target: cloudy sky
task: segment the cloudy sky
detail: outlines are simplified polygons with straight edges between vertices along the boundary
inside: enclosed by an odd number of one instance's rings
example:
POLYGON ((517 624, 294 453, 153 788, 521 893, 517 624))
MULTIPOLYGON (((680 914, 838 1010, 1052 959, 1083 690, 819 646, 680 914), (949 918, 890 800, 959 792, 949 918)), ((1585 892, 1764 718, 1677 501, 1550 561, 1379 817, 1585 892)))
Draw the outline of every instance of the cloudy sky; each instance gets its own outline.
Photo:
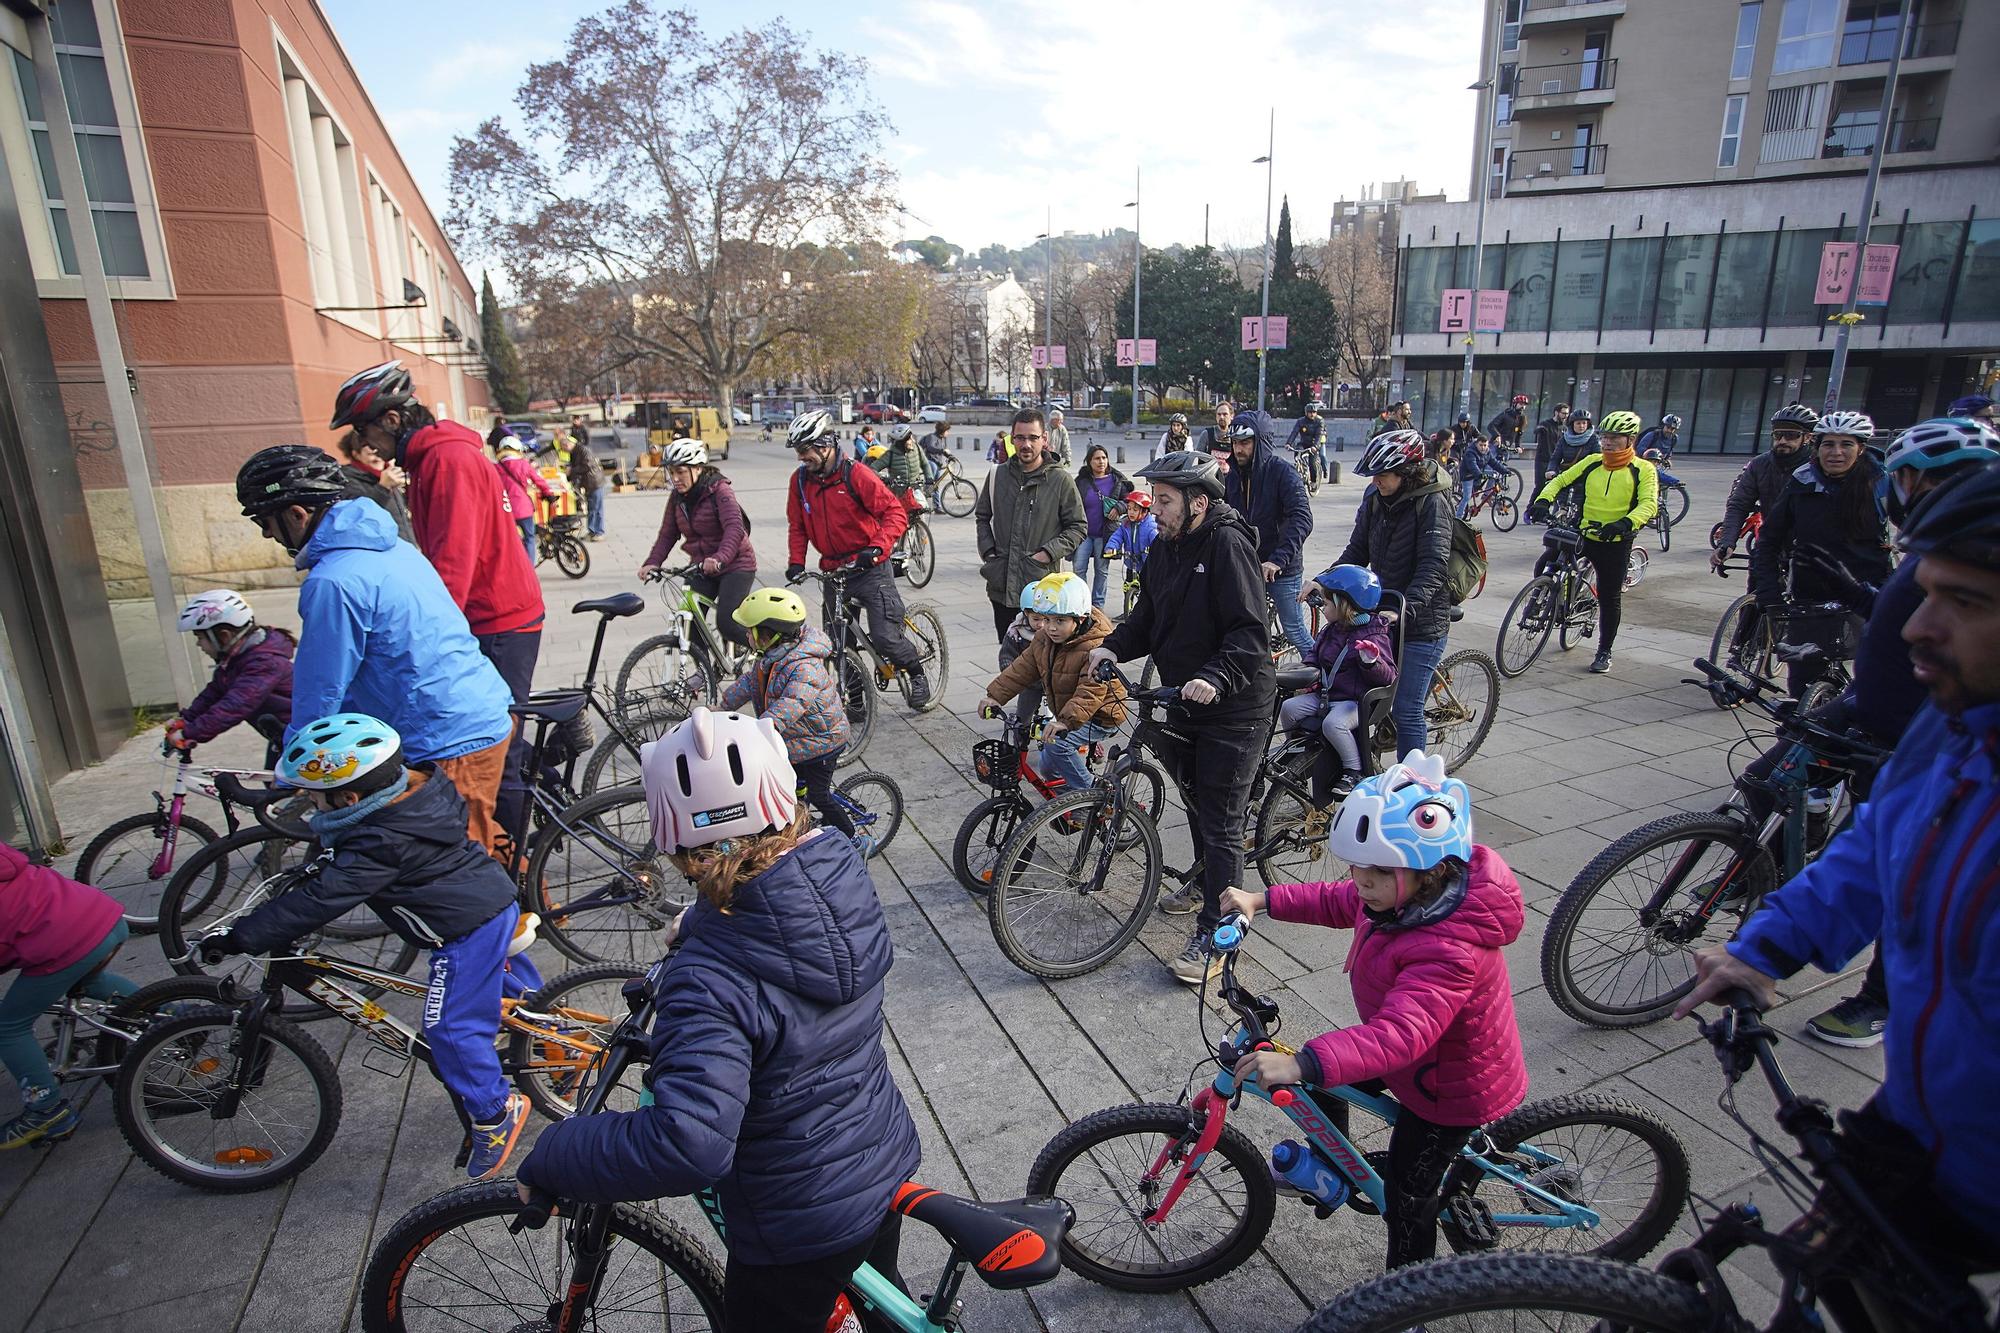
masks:
MULTIPOLYGON (((713 31, 784 18, 816 44, 867 57, 872 93, 895 126, 883 152, 900 173, 910 236, 934 233, 974 251, 992 241, 1022 246, 1043 230, 1050 209, 1056 231, 1097 231, 1129 222, 1134 168, 1143 170, 1144 236, 1148 244, 1201 241, 1206 205, 1215 242, 1255 246, 1263 234, 1265 141, 1270 110, 1276 106, 1276 191, 1290 197, 1300 240, 1323 233, 1331 203, 1375 182, 1405 177, 1463 199, 1470 162, 1481 0, 1011 0, 881 0, 864 6, 823 0, 752 1, 697 9, 713 31)), ((527 64, 557 57, 576 18, 605 6, 569 0, 321 0, 437 214, 446 213, 450 140, 493 114, 507 115, 527 64)))

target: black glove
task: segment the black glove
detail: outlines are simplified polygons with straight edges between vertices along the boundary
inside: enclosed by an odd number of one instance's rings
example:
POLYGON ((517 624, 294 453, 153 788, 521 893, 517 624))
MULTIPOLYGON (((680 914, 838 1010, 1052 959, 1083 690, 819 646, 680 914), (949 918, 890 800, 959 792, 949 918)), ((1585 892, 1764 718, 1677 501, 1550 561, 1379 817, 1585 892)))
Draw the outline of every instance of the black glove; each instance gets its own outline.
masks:
POLYGON ((1537 499, 1531 503, 1528 516, 1531 522, 1546 522, 1549 518, 1551 507, 1549 501, 1537 499))
POLYGON ((1634 531, 1634 525, 1629 517, 1622 517, 1600 526, 1598 535, 1600 541, 1619 541, 1630 537, 1634 531))
POLYGON ((787 583, 795 585, 803 581, 805 573, 805 565, 795 563, 787 566, 785 574, 787 583))
POLYGON ((884 556, 882 548, 875 546, 867 546, 857 552, 855 556, 855 563, 858 568, 864 570, 872 568, 881 562, 884 556))
POLYGON ((237 940, 232 929, 202 939, 198 946, 198 953, 205 957, 225 958, 248 952, 237 940))

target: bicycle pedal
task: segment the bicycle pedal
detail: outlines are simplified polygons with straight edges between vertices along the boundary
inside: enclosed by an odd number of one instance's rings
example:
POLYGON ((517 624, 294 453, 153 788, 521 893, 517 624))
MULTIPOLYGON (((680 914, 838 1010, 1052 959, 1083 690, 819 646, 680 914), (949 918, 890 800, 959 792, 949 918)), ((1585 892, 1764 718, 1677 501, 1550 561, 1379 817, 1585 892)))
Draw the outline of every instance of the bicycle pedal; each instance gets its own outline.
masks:
POLYGON ((1446 1205, 1445 1226, 1449 1232, 1455 1233, 1461 1248, 1491 1249, 1498 1243, 1499 1234, 1490 1209, 1483 1201, 1461 1194, 1453 1196, 1446 1205))

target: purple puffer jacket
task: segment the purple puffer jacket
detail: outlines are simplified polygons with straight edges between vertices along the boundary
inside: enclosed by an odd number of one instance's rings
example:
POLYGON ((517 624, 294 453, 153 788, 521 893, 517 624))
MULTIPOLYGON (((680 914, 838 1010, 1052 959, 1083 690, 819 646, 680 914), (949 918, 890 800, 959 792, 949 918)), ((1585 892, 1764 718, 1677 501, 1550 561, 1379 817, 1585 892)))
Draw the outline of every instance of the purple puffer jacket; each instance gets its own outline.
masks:
POLYGON ((770 720, 785 739, 789 760, 800 762, 840 752, 849 739, 849 725, 829 664, 833 648, 827 635, 808 625, 796 640, 781 642, 762 654, 749 670, 726 688, 720 701, 724 710, 738 710, 752 704, 759 716, 770 720))
POLYGON ((1381 929, 1365 916, 1353 881, 1271 886, 1267 908, 1272 918, 1356 930, 1346 963, 1361 1023, 1312 1038, 1300 1054, 1308 1079, 1327 1087, 1373 1078, 1382 1078, 1399 1101, 1430 1122, 1451 1126, 1485 1125, 1515 1109, 1524 1099, 1529 1082, 1502 947, 1520 936, 1524 920, 1523 900, 1514 875, 1494 850, 1475 844, 1464 899, 1450 915, 1432 925, 1402 930, 1381 929))
POLYGON ((684 541, 690 561, 718 560, 721 573, 757 570, 756 557, 748 536, 748 525, 728 479, 710 468, 684 496, 677 493, 669 495, 655 542, 644 564, 661 565, 678 541, 684 541))
POLYGON ((294 637, 283 629, 262 626, 217 667, 210 681, 182 713, 185 739, 196 744, 207 743, 245 720, 269 740, 280 741, 292 717, 294 637))
POLYGON ((1321 692, 1329 698, 1358 701, 1371 689, 1393 683, 1396 673, 1389 627, 1372 618, 1369 623, 1356 626, 1329 621, 1319 634, 1305 663, 1319 668, 1321 675, 1321 692))

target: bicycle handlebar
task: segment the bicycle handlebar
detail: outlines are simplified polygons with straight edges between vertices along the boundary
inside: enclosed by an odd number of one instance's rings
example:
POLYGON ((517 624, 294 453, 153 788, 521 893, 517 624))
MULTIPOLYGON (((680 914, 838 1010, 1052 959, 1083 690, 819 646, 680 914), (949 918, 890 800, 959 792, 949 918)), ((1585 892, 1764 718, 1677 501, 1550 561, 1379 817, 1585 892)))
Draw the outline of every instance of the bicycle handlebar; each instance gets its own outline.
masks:
POLYGON ((1765 696, 1779 693, 1783 686, 1746 669, 1741 674, 1751 682, 1751 687, 1706 659, 1698 659, 1694 664, 1708 679, 1683 678, 1683 682, 1719 692, 1729 705, 1749 703, 1777 723, 1780 736, 1809 746, 1820 759, 1836 766, 1877 766, 1886 760, 1889 752, 1859 733, 1836 731, 1818 723, 1792 705, 1793 701, 1774 702, 1765 696))
POLYGON ((1099 683, 1117 682, 1124 686, 1129 701, 1151 706, 1165 706, 1184 701, 1179 687, 1161 686, 1148 689, 1136 686, 1119 668, 1116 663, 1107 661, 1100 664, 1093 673, 1099 683))
POLYGON ((294 794, 294 789, 278 786, 262 790, 253 790, 244 784, 235 773, 217 771, 213 775, 213 780, 219 795, 230 803, 242 806, 253 811, 260 811, 294 794))

